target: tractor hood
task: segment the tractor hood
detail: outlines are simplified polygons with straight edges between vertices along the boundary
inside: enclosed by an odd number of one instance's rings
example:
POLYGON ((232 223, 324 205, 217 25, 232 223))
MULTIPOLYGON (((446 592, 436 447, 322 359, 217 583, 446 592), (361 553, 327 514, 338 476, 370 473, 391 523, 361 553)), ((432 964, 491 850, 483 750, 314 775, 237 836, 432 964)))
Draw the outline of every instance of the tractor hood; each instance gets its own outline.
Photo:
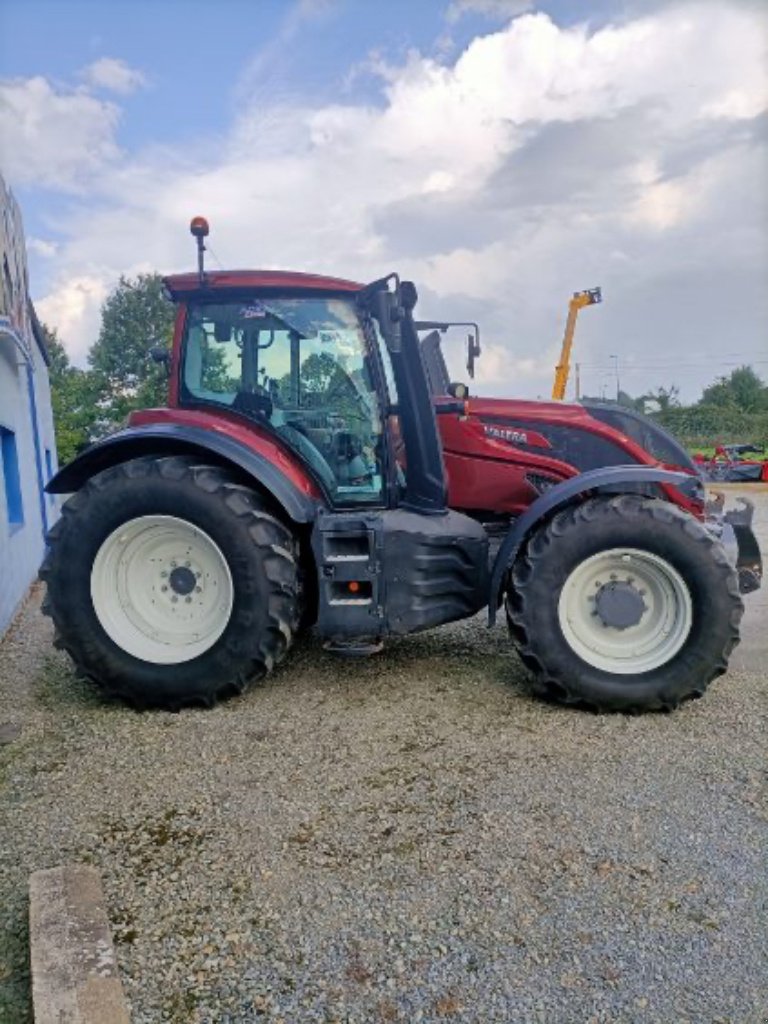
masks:
POLYGON ((514 400, 473 397, 467 401, 468 412, 482 421, 489 436, 496 436, 526 450, 567 462, 582 472, 602 466, 629 463, 661 464, 682 469, 699 477, 699 470, 689 454, 675 438, 648 417, 618 405, 606 403, 573 403, 548 401, 514 400))

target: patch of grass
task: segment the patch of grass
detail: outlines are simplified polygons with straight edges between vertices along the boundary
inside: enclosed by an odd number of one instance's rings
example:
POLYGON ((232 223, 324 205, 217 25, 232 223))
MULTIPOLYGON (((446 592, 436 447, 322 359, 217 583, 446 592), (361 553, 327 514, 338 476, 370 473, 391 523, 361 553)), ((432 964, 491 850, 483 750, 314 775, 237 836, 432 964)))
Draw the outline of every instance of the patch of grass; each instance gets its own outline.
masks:
POLYGON ((194 1019, 194 1013, 200 1005, 200 997, 192 990, 187 990, 180 992, 174 992, 165 1002, 163 1007, 164 1013, 168 1015, 165 1019, 174 1024, 187 1024, 194 1019))
POLYGON ((63 708, 70 708, 74 705, 79 708, 87 707, 102 708, 107 706, 99 691, 93 684, 81 679, 70 665, 63 666, 60 658, 51 655, 45 659, 44 667, 36 679, 34 689, 34 697, 38 705, 47 710, 60 713, 63 708))
POLYGON ((199 812, 195 811, 186 814, 177 808, 169 808, 160 816, 132 822, 112 817, 104 818, 101 830, 101 841, 106 848, 116 849, 129 858, 134 868, 142 872, 151 870, 160 863, 170 870, 179 868, 212 834, 198 824, 199 812), (165 852, 166 847, 173 851, 170 859, 165 852))
POLYGON ((12 905, 6 905, 3 926, 0 930, 0 1021, 16 1024, 32 1024, 31 985, 29 962, 29 937, 26 898, 14 898, 12 905))

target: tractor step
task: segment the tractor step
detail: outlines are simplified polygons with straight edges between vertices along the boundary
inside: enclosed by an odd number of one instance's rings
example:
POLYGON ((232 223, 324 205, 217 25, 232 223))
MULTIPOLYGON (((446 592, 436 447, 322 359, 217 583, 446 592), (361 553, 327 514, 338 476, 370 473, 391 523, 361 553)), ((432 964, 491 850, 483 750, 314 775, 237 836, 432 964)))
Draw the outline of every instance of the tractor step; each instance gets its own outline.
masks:
POLYGON ((323 645, 325 650, 339 656, 352 658, 367 657, 374 655, 382 651, 384 646, 383 642, 373 640, 366 642, 362 639, 358 641, 329 640, 323 645))

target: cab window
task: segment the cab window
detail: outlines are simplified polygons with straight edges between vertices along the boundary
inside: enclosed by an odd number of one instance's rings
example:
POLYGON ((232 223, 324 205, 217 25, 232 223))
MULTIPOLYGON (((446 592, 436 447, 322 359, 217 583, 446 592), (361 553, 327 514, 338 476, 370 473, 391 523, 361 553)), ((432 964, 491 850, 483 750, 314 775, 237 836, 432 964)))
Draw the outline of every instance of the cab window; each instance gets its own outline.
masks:
POLYGON ((311 468, 334 501, 341 504, 382 502, 382 427, 377 394, 355 305, 344 298, 305 298, 256 298, 234 302, 192 305, 188 311, 183 354, 182 403, 221 405, 275 431, 311 468))

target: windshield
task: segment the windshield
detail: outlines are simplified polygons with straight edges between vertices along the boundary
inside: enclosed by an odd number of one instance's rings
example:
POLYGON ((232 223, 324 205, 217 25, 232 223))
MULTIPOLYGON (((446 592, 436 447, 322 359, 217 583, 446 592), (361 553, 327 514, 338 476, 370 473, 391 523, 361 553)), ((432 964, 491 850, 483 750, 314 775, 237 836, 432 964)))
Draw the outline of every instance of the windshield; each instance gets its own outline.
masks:
POLYGON ((190 305, 186 322, 182 379, 182 403, 222 405, 277 432, 311 468, 330 496, 340 503, 379 502, 382 497, 382 427, 377 394, 366 352, 366 344, 353 301, 328 297, 260 298, 190 305))

